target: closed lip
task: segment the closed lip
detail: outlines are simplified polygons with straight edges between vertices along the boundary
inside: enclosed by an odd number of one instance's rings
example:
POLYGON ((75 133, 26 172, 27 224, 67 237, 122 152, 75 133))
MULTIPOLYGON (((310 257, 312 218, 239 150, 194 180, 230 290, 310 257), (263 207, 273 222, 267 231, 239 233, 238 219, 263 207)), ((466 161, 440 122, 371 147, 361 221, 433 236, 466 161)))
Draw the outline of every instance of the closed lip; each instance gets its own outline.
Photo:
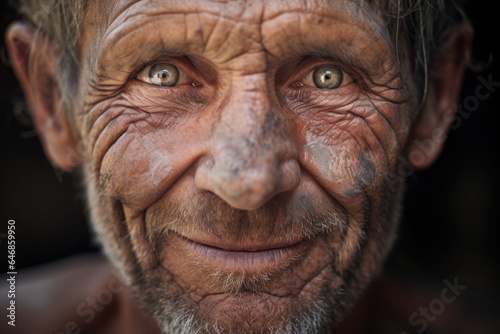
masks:
POLYGON ((211 266, 218 268, 220 270, 234 273, 255 274, 271 271, 278 268, 282 268, 286 266, 293 260, 303 255, 307 247, 303 241, 284 244, 261 245, 250 247, 235 246, 231 247, 225 246, 223 247, 212 244, 208 244, 194 241, 190 239, 186 239, 187 245, 191 252, 195 256, 200 260, 211 266))

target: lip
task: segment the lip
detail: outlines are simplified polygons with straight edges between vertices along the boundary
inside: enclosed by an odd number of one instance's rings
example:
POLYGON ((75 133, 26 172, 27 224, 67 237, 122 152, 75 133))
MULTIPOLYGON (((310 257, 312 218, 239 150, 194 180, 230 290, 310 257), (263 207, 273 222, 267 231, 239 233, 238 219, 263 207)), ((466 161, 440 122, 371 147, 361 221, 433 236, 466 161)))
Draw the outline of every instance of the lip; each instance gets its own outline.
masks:
POLYGON ((205 263, 220 270, 235 273, 256 274, 265 272, 269 272, 278 268, 283 268, 287 266, 295 259, 301 258, 304 254, 306 250, 306 243, 302 241, 286 244, 261 245, 252 247, 225 247, 223 248, 182 238, 184 239, 191 254, 205 263))

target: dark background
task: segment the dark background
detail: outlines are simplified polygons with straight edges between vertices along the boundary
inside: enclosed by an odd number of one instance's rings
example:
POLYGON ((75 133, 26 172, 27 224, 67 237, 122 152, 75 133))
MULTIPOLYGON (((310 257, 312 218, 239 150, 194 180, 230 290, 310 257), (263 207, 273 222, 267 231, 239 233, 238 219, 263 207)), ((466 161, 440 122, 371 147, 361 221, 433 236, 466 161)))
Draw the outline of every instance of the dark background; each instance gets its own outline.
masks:
MULTIPOLYGON (((411 271, 428 275, 441 281, 445 278, 459 277, 461 282, 500 301, 500 253, 498 207, 499 168, 498 155, 499 124, 498 120, 500 86, 498 90, 467 118, 463 118, 461 126, 451 132, 444 150, 436 164, 427 170, 412 174, 408 179, 408 189, 399 238, 388 262, 388 266, 404 267, 411 271)), ((13 75, 2 43, 0 49, 0 237, 2 253, 6 260, 5 235, 9 218, 16 221, 17 269, 28 268, 84 252, 96 251, 87 227, 82 192, 76 176, 55 171, 45 157, 29 119, 21 107, 22 93, 13 75)), ((480 70, 468 70, 459 103, 463 103, 467 96, 474 96, 476 87, 481 83, 477 78, 492 75, 494 81, 500 82, 497 45, 499 41, 498 14, 483 0, 474 2, 467 8, 475 29, 474 60, 476 64, 490 64, 480 70)), ((15 13, 4 1, 0 5, 0 35, 4 35, 7 24, 15 18, 15 13)))

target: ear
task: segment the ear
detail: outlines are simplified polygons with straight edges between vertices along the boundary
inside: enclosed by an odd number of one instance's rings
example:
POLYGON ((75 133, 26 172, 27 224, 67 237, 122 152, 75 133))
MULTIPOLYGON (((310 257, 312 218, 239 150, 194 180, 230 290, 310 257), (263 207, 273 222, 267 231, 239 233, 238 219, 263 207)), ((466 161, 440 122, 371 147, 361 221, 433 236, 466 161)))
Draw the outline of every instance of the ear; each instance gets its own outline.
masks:
POLYGON ((57 59, 49 40, 42 35, 35 37, 35 30, 29 23, 15 22, 8 29, 6 35, 6 43, 13 69, 23 90, 28 103, 33 121, 38 133, 46 154, 53 165, 65 170, 73 168, 80 164, 82 160, 77 148, 77 144, 68 119, 61 105, 61 97, 56 78, 57 68, 57 59))
POLYGON ((473 32, 469 24, 463 24, 462 26, 455 28, 443 45, 437 48, 430 70, 426 97, 410 138, 405 154, 408 161, 417 169, 422 169, 431 165, 438 157, 443 147, 448 132, 455 115, 456 103, 460 93, 464 72, 470 61, 470 51, 473 32))

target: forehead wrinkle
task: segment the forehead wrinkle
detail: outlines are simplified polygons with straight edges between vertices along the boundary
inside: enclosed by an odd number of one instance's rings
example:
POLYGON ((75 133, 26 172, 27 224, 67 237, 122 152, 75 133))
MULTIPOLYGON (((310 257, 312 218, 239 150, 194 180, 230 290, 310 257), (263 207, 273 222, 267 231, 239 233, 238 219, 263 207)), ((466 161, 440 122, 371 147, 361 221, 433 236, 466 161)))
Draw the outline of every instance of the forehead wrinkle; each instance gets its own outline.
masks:
MULTIPOLYGON (((218 1, 214 0, 122 0, 115 7, 116 9, 112 15, 106 15, 114 18, 109 21, 107 30, 112 29, 113 22, 117 21, 128 12, 136 10, 137 14, 148 14, 158 12, 156 8, 161 8, 165 9, 163 14, 168 14, 210 13, 226 19, 238 22, 252 21, 252 17, 247 18, 243 16, 247 7, 251 7, 260 2, 252 0, 251 1, 223 0, 218 1)), ((122 19, 119 24, 123 24, 122 19)))
POLYGON ((280 15, 287 13, 317 12, 320 15, 326 14, 312 8, 331 9, 335 12, 344 12, 344 14, 350 14, 354 19, 349 23, 358 22, 363 22, 371 27, 373 32, 378 32, 377 35, 381 37, 386 35, 383 28, 384 21, 379 15, 376 19, 373 12, 380 12, 374 4, 364 0, 326 0, 329 6, 325 6, 325 0, 303 0, 298 2, 304 4, 302 8, 293 9, 293 1, 274 1, 263 4, 262 1, 236 1, 240 4, 230 5, 226 5, 229 3, 234 3, 234 0, 224 0, 220 1, 210 0, 203 1, 204 6, 201 5, 200 1, 191 1, 193 2, 171 0, 167 1, 149 0, 121 0, 116 6, 110 6, 116 10, 112 13, 106 15, 106 10, 98 10, 106 16, 107 26, 105 36, 111 32, 117 30, 119 26, 136 16, 145 15, 149 13, 148 8, 157 8, 155 4, 162 5, 165 11, 157 13, 158 15, 165 14, 172 14, 176 13, 180 14, 201 13, 199 12, 211 13, 217 16, 240 23, 245 22, 262 25, 263 21, 269 21, 280 15), (258 20, 255 19, 255 15, 246 17, 246 9, 259 3, 261 8, 258 20), (239 12, 237 17, 233 16, 235 8, 239 12), (140 8, 135 13, 127 14, 137 8, 140 8), (288 5, 284 12, 281 7, 288 5), (206 6, 206 3, 210 3, 215 6, 206 6), (168 2, 168 6, 164 5, 168 2))
POLYGON ((288 14, 314 14, 335 20, 347 22, 380 38, 389 39, 388 33, 386 29, 386 23, 382 14, 381 7, 370 3, 364 0, 301 0, 305 8, 288 8, 284 10, 278 6, 274 6, 278 1, 269 3, 265 8, 262 22, 268 22, 272 21, 280 16, 288 14))
MULTIPOLYGON (((116 10, 111 15, 107 15, 108 18, 112 16, 112 19, 102 20, 108 22, 104 30, 103 39, 107 38, 112 34, 116 34, 116 31, 122 31, 121 27, 127 24, 127 22, 137 17, 146 16, 154 16, 178 14, 182 15, 197 14, 204 14, 209 15, 239 24, 241 23, 260 24, 259 22, 255 22, 255 15, 247 15, 246 8, 251 6, 247 6, 227 4, 235 1, 230 0, 228 1, 223 1, 223 4, 209 0, 202 1, 206 5, 197 4, 201 1, 192 1, 191 2, 171 0, 167 1, 149 0, 124 0, 119 3, 126 3, 126 5, 118 5, 114 7, 116 10), (207 7, 206 2, 214 4, 207 7)), ((126 28, 124 33, 127 33, 126 28)))

